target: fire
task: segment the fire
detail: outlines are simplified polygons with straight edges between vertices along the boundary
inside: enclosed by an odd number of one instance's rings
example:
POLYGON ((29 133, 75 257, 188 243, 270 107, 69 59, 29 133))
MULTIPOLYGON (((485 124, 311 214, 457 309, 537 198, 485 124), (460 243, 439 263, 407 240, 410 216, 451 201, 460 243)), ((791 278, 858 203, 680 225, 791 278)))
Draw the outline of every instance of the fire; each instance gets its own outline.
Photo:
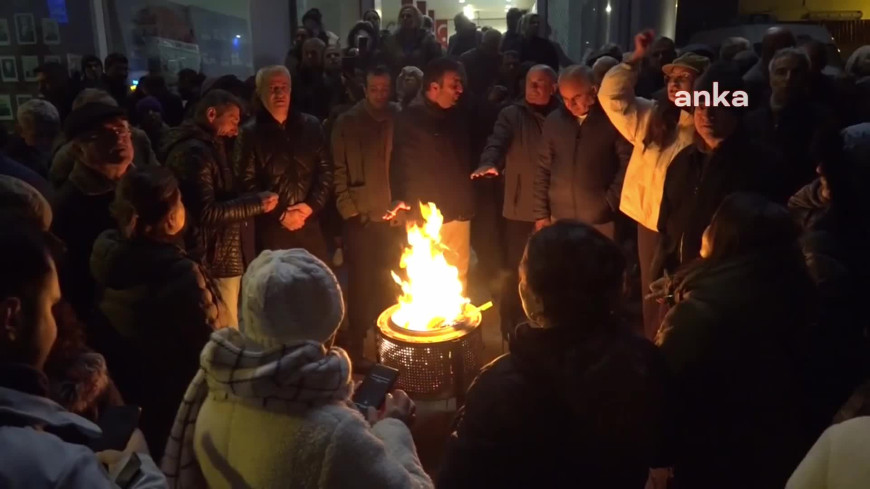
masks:
POLYGON ((398 298, 399 307, 392 316, 393 322, 397 325, 411 330, 422 331, 437 329, 442 326, 460 321, 477 309, 470 304, 470 300, 464 296, 457 268, 449 264, 443 253, 448 250, 441 242, 440 230, 443 223, 443 215, 432 202, 420 207, 425 224, 421 227, 414 223, 408 225, 407 232, 409 246, 404 250, 399 267, 406 270, 407 281, 402 280, 394 271, 392 277, 401 288, 403 294, 398 298))

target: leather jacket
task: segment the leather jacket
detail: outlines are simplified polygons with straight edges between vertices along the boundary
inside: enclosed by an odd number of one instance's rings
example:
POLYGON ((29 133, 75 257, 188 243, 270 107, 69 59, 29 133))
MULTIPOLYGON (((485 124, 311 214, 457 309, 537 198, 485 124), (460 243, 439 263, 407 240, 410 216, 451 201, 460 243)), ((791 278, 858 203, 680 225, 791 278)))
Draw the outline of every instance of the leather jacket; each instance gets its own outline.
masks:
POLYGON ((165 150, 165 166, 171 169, 178 178, 184 204, 189 216, 186 235, 186 246, 191 255, 202 262, 214 277, 219 278, 241 276, 244 272, 241 242, 241 228, 246 220, 264 213, 261 199, 254 193, 238 195, 232 169, 225 152, 223 140, 208 129, 189 121, 172 130, 167 136, 168 141, 165 150))
POLYGON ((273 191, 279 195, 279 203, 276 209, 262 218, 263 224, 280 226, 280 218, 288 206, 306 202, 316 214, 328 202, 333 181, 333 168, 328 155, 328 150, 321 123, 313 116, 292 110, 284 124, 279 124, 266 110, 260 109, 256 116, 242 127, 234 149, 233 158, 241 190, 245 192, 273 191))

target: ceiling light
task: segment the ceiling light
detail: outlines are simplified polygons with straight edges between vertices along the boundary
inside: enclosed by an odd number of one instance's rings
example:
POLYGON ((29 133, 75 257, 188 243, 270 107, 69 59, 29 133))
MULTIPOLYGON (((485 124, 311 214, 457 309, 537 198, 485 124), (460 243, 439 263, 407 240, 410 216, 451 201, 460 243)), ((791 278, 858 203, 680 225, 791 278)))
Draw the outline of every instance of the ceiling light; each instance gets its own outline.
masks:
POLYGON ((611 6, 609 3, 606 5, 605 12, 608 14, 610 14, 612 10, 611 6))
POLYGON ((463 13, 468 19, 472 19, 474 17, 475 11, 473 5, 469 4, 468 4, 463 7, 463 13))

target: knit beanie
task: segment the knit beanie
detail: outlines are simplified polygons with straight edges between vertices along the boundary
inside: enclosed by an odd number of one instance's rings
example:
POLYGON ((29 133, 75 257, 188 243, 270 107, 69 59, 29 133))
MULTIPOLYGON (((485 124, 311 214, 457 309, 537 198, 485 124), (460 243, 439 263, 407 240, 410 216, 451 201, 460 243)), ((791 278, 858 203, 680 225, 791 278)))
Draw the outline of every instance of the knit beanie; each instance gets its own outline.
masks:
POLYGON ((303 249, 263 251, 251 264, 242 279, 241 330, 246 337, 267 348, 313 340, 324 344, 337 330, 344 316, 345 308, 341 290, 337 279, 327 265, 303 249))

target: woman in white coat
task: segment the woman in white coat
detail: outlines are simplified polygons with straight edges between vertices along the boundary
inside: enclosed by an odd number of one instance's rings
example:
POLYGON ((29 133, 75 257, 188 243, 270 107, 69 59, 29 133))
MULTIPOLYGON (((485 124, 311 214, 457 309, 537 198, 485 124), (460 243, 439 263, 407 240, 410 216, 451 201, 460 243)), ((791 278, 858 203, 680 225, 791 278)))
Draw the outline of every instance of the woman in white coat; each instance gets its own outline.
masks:
MULTIPOLYGON (((626 173, 620 201, 620 211, 638 223, 638 247, 642 292, 646 294, 652 281, 650 266, 659 240, 659 213, 668 165, 678 153, 692 143, 695 131, 692 115, 689 108, 681 109, 674 104, 679 91, 692 91, 695 80, 709 65, 708 58, 690 53, 685 54, 663 67, 667 90, 655 101, 635 96, 635 86, 641 63, 654 39, 653 31, 645 31, 635 36, 635 49, 628 60, 610 69, 603 79, 599 92, 600 104, 616 128, 634 147, 626 173)), ((643 307, 645 335, 652 340, 659 326, 658 307, 653 300, 645 300, 643 307)))

